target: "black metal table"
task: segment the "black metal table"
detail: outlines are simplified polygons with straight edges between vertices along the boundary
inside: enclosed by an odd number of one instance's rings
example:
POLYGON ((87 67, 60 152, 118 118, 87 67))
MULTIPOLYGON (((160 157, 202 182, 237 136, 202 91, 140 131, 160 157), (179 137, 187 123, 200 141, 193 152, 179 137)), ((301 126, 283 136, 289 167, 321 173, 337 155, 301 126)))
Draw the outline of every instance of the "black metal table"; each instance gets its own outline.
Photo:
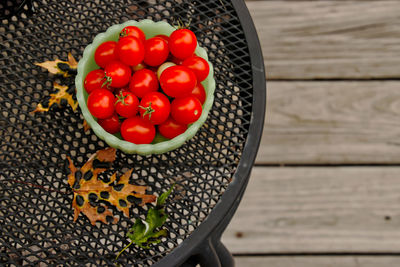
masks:
MULTIPOLYGON (((69 51, 79 60, 85 46, 90 43, 94 36, 114 24, 133 19, 165 20, 171 24, 177 19, 191 22, 190 27, 195 33, 201 46, 205 47, 214 66, 216 83, 215 102, 206 122, 194 138, 178 149, 161 155, 143 156, 118 153, 112 171, 134 167, 133 183, 146 183, 156 194, 164 191, 176 180, 179 187, 170 203, 166 206, 169 217, 166 224, 169 234, 163 241, 147 250, 132 246, 118 259, 123 266, 194 266, 197 262, 204 266, 233 266, 233 259, 220 241, 220 237, 234 213, 245 189, 261 138, 265 108, 265 81, 263 61, 256 31, 243 1, 178 1, 160 0, 154 1, 114 0, 58 0, 6 1, 0 3, 2 23, 0 27, 0 217, 0 264, 42 266, 61 264, 95 266, 113 265, 116 253, 129 243, 125 235, 133 220, 122 216, 116 225, 97 223, 94 227, 83 214, 74 224, 71 204, 73 195, 66 178, 66 159, 69 155, 77 166, 82 166, 90 155, 107 145, 91 131, 84 133, 82 114, 67 107, 59 107, 43 113, 30 113, 34 108, 51 94, 54 80, 73 87, 73 78, 60 79, 45 72, 33 63, 59 58, 66 59, 69 51)), ((143 208, 134 207, 131 212, 133 218, 143 214, 143 208)))

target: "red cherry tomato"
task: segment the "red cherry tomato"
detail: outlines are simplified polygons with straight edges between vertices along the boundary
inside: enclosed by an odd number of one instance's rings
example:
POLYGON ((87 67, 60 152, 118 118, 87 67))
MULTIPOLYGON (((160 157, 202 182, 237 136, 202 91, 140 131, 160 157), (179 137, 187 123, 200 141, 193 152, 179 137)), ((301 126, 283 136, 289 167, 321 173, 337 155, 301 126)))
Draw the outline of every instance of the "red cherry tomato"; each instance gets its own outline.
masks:
POLYGON ((209 66, 208 62, 204 59, 200 57, 196 56, 193 56, 186 59, 182 62, 182 65, 187 67, 192 70, 195 74, 197 78, 197 81, 200 82, 206 79, 209 73, 209 66))
POLYGON ((105 73, 103 69, 97 69, 88 73, 84 81, 84 87, 88 94, 89 93, 90 94, 93 90, 97 89, 101 89, 102 85, 105 80, 105 73))
POLYGON ((177 136, 185 132, 187 129, 188 128, 186 124, 181 124, 177 122, 171 117, 169 117, 169 118, 158 126, 158 130, 160 133, 160 134, 169 139, 172 139, 177 136))
POLYGON ((123 28, 121 32, 120 33, 120 38, 127 36, 132 36, 137 38, 144 43, 146 39, 144 32, 139 28, 135 26, 128 26, 124 28, 123 28))
POLYGON ((193 55, 197 46, 197 39, 195 35, 191 30, 187 29, 180 29, 176 30, 170 35, 168 45, 169 43, 169 47, 171 54, 180 59, 184 59, 189 57, 193 55))
POLYGON ((148 144, 152 142, 155 136, 156 131, 154 125, 147 120, 137 116, 125 119, 121 126, 121 135, 124 140, 137 144, 148 144))
POLYGON ((144 96, 140 102, 140 113, 141 117, 148 120, 152 123, 156 125, 161 123, 165 121, 168 117, 170 113, 170 103, 167 97, 163 94, 159 92, 150 92, 144 96))
POLYGON ((112 134, 118 133, 120 130, 121 123, 117 114, 115 112, 111 117, 103 119, 98 119, 98 121, 97 121, 102 128, 106 131, 112 134))
POLYGON ((112 41, 108 41, 103 43, 98 46, 95 52, 94 57, 96 64, 102 68, 106 68, 105 67, 108 63, 117 59, 117 54, 116 56, 115 50, 117 43, 118 42, 112 41))
POLYGON ((87 105, 89 110, 93 116, 99 119, 104 119, 112 116, 114 112, 114 106, 115 98, 113 94, 109 91, 105 89, 96 89, 89 95, 87 101, 87 105))
POLYGON ((163 88, 164 93, 171 97, 181 97, 189 95, 198 82, 195 75, 191 70, 184 66, 171 66, 163 71, 160 77, 160 83, 162 90, 163 88))
POLYGON ((200 83, 198 83, 193 90, 192 89, 191 95, 196 97, 200 102, 203 105, 206 99, 206 93, 204 88, 202 84, 200 83))
POLYGON ((116 88, 122 87, 126 86, 129 82, 131 77, 131 69, 126 65, 119 61, 111 61, 105 68, 105 75, 106 81, 105 86, 109 87, 110 86, 116 88))
POLYGON ((157 91, 158 89, 158 82, 157 77, 154 72, 148 69, 143 69, 134 73, 131 78, 129 85, 129 90, 133 93, 138 97, 141 98, 146 94, 150 92, 157 91))
POLYGON ((142 42, 137 38, 132 36, 128 36, 121 38, 118 42, 115 49, 117 57, 124 63, 129 66, 135 66, 142 62, 144 58, 144 46, 142 42))
POLYGON ((179 123, 184 124, 189 124, 194 122, 198 120, 201 115, 202 111, 202 106, 200 102, 196 97, 192 96, 187 96, 189 97, 177 98, 171 102, 171 115, 173 119, 179 123))
POLYGON ((167 42, 168 44, 169 40, 169 37, 166 35, 161 34, 154 36, 157 37, 161 38, 167 42))
POLYGON ((169 54, 169 50, 167 42, 161 38, 157 37, 154 37, 147 40, 146 39, 145 46, 145 50, 144 63, 145 63, 150 66, 157 66, 162 64, 167 58, 169 54))
POLYGON ((115 103, 115 109, 118 114, 123 117, 127 118, 132 117, 136 115, 138 111, 139 101, 135 95, 133 93, 129 92, 121 92, 118 96, 117 94, 117 99, 115 103))

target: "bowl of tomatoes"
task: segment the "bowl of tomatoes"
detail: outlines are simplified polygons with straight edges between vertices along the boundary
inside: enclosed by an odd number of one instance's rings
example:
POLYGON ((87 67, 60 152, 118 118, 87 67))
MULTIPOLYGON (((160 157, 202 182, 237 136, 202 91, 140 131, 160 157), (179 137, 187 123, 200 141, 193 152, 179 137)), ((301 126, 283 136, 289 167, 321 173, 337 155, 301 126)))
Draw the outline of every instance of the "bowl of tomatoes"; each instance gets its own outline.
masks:
POLYGON ((208 60, 206 50, 198 45, 196 37, 190 29, 178 29, 163 21, 156 22, 149 20, 136 21, 131 20, 120 24, 111 26, 106 31, 97 35, 91 44, 86 47, 77 67, 77 75, 75 81, 77 92, 77 98, 82 115, 95 134, 110 146, 121 150, 126 153, 145 155, 163 153, 177 148, 193 137, 206 120, 214 100, 215 81, 213 75, 213 66, 208 60))

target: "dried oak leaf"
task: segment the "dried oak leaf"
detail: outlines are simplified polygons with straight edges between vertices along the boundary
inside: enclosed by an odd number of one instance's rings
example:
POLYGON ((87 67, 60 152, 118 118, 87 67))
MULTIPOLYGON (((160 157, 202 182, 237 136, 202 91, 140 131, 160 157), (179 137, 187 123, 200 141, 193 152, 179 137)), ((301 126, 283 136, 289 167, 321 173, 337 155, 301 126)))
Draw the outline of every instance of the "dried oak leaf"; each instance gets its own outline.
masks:
POLYGON ((63 77, 68 77, 76 73, 77 66, 78 64, 74 57, 73 57, 71 53, 68 53, 68 61, 62 61, 58 59, 57 59, 53 61, 47 61, 40 63, 33 63, 36 65, 44 68, 48 70, 50 73, 63 75, 63 77))
POLYGON ((91 157, 89 159, 79 171, 68 156, 69 166, 71 172, 68 177, 68 182, 74 192, 74 197, 72 205, 74 209, 74 220, 75 222, 81 212, 87 215, 93 226, 97 220, 108 224, 107 216, 111 217, 114 224, 119 220, 114 216, 111 208, 99 201, 106 202, 114 206, 126 216, 129 217, 129 209, 132 205, 127 196, 133 196, 134 198, 141 199, 141 205, 156 201, 156 196, 146 194, 146 186, 137 186, 129 184, 129 178, 132 174, 132 170, 127 170, 118 180, 115 172, 106 182, 99 179, 98 174, 105 171, 109 166, 109 164, 115 160, 115 149, 111 148, 99 151, 91 157))
POLYGON ((42 112, 46 112, 50 110, 51 106, 56 104, 60 105, 62 100, 65 99, 67 102, 72 108, 75 111, 78 105, 78 102, 73 99, 72 94, 68 93, 69 87, 67 86, 59 85, 58 83, 54 82, 53 88, 57 90, 54 94, 50 94, 50 99, 47 107, 44 107, 40 102, 37 106, 31 113, 42 112))

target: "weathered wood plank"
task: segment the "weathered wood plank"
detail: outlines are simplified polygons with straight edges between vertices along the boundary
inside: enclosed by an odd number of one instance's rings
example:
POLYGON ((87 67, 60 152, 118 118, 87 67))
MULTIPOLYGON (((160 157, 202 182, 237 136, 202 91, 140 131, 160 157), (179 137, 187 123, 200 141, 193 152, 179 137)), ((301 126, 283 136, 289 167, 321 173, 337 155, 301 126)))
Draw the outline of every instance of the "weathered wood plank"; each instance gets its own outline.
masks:
POLYGON ((399 168, 392 167, 260 167, 254 167, 249 185, 242 201, 234 217, 223 236, 222 241, 232 253, 240 254, 247 253, 299 253, 303 252, 334 253, 344 252, 351 253, 391 252, 400 253, 400 183, 399 168))
POLYGON ((356 82, 346 81, 344 82, 268 82, 267 87, 267 111, 262 140, 256 163, 261 164, 394 164, 400 164, 400 81, 384 81, 356 82))
POLYGON ((246 3, 256 26, 263 51, 268 79, 307 79, 356 78, 360 79, 371 78, 400 78, 400 72, 400 28, 400 1, 344 1, 339 0, 335 1, 251 1, 246 3))
POLYGON ((288 257, 235 257, 235 261, 236 267, 248 267, 252 266, 263 267, 339 267, 378 267, 391 267, 398 266, 400 261, 400 257, 382 256, 378 257, 372 256, 321 256, 303 257, 299 256, 293 257, 288 257))

